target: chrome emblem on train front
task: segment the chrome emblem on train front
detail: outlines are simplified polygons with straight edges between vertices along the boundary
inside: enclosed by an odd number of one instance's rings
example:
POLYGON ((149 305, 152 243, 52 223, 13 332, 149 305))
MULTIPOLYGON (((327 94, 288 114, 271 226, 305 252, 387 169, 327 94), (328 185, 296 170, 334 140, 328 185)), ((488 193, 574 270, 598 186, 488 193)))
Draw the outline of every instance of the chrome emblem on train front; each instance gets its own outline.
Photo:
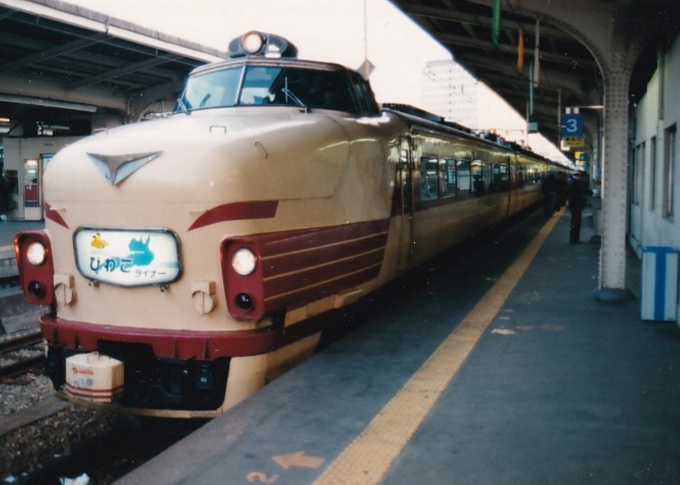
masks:
POLYGON ((159 156, 163 152, 155 152, 120 155, 108 155, 89 153, 86 154, 94 161, 97 168, 112 185, 116 185, 133 173, 145 165, 159 156))

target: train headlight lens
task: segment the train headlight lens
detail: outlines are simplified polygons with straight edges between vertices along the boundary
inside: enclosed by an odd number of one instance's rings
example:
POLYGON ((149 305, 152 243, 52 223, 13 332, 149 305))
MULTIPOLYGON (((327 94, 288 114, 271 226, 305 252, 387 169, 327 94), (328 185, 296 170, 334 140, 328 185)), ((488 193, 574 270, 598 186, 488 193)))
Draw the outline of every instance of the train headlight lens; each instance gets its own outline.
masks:
POLYGON ((34 280, 28 283, 28 287, 27 288, 29 293, 35 297, 38 298, 42 298, 45 294, 45 287, 39 282, 34 280))
POLYGON ((240 248, 234 252, 231 263, 234 271, 238 274, 244 276, 252 274, 256 268, 257 258, 255 254, 250 249, 244 248, 240 248))
POLYGON ((252 31, 254 32, 249 32, 243 35, 242 41, 242 45, 245 52, 252 55, 259 53, 263 46, 265 42, 265 40, 262 35, 258 32, 252 31))
POLYGON ((39 266, 45 261, 45 257, 46 253, 45 246, 40 242, 35 241, 29 244, 26 250, 26 257, 29 263, 35 266, 39 266))
POLYGON ((236 303, 239 308, 245 311, 249 311, 253 309, 254 305, 253 298, 249 294, 245 293, 239 293, 236 297, 236 303))

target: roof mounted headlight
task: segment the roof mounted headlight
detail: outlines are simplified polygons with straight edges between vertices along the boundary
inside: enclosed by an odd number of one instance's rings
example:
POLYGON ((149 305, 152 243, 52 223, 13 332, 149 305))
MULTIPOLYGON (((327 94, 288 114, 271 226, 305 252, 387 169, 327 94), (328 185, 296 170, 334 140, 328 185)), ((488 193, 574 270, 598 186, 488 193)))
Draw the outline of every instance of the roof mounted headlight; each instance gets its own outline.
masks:
POLYGON ((249 57, 270 57, 277 58, 286 57, 293 58, 297 56, 297 48, 290 42, 286 39, 280 36, 257 31, 250 31, 241 36, 234 39, 229 43, 228 54, 228 58, 249 57))
POLYGON ((265 39, 263 35, 259 32, 254 31, 250 31, 242 36, 241 40, 241 44, 243 49, 247 54, 252 55, 256 55, 260 53, 265 44, 265 39))

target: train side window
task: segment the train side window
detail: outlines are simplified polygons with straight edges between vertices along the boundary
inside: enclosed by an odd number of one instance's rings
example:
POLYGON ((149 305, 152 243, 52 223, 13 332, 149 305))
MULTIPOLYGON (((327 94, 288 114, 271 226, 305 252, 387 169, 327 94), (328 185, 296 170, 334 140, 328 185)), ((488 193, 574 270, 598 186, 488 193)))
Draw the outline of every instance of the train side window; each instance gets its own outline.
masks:
POLYGON ((356 72, 351 72, 350 74, 355 96, 363 113, 367 115, 379 115, 381 111, 376 101, 369 84, 356 72))
POLYGON ((471 165, 472 178, 473 178, 472 184, 473 184, 472 188, 474 196, 480 196, 486 194, 487 185, 484 176, 484 162, 478 160, 474 160, 471 165))
POLYGON ((448 158, 450 159, 441 159, 439 163, 439 174, 441 186, 441 191, 442 197, 455 197, 457 194, 457 183, 456 160, 448 158))
POLYGON ((541 183, 542 178, 542 168, 540 164, 534 163, 529 163, 528 166, 526 175, 527 179, 527 184, 533 185, 541 183))
POLYGON ((492 179, 493 191, 504 191, 509 188, 508 177, 508 166, 505 162, 500 164, 493 164, 492 171, 492 179))
POLYGON ((438 159, 434 157, 422 157, 420 160, 420 200, 427 201, 437 200, 439 196, 438 191, 439 182, 438 177, 438 159))
POLYGON ((523 167, 518 167, 516 174, 516 181, 517 187, 524 187, 525 183, 525 175, 523 167))
POLYGON ((472 180, 470 168, 470 161, 465 159, 457 161, 457 183, 458 191, 459 195, 463 196, 468 195, 471 193, 472 180))

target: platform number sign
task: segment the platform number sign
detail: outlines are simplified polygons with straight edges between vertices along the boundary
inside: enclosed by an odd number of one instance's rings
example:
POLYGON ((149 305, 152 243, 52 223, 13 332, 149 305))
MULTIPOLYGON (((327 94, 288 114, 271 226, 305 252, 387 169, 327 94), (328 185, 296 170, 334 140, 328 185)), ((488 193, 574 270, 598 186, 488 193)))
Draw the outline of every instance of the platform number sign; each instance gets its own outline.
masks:
POLYGON ((578 137, 583 136, 583 120, 581 114, 563 114, 561 122, 561 129, 562 137, 578 137))

